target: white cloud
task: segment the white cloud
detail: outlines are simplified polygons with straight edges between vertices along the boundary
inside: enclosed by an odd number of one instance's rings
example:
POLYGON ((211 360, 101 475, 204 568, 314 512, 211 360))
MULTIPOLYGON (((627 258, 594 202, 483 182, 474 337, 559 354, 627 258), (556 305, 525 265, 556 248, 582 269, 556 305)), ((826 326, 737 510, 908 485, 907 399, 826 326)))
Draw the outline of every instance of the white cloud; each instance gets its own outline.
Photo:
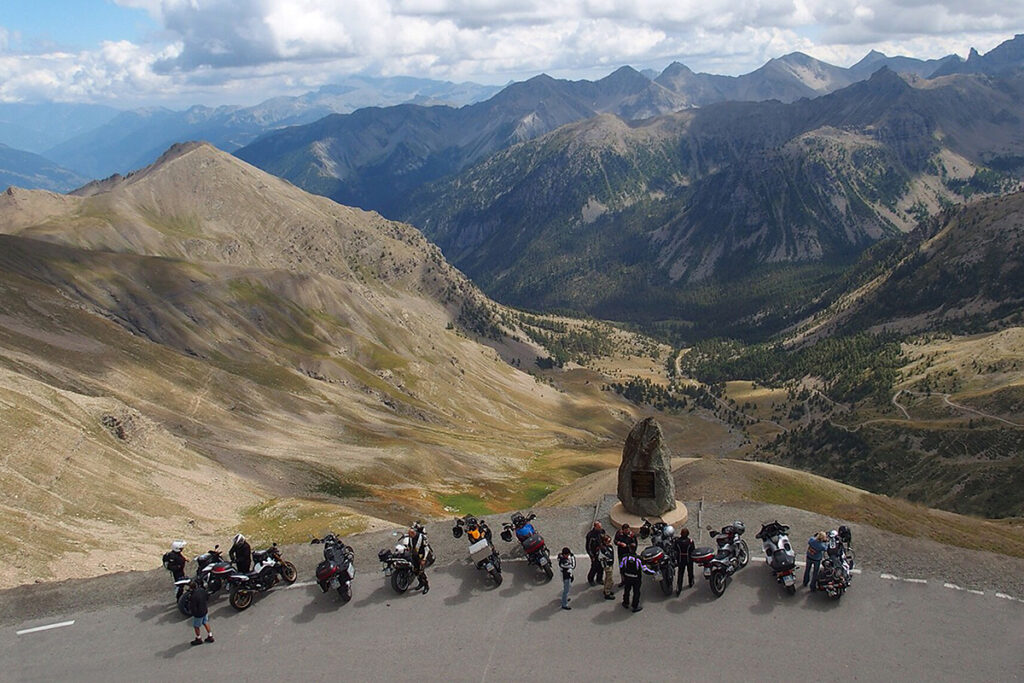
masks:
POLYGON ((735 74, 752 70, 768 59, 796 50, 846 66, 873 49, 931 59, 953 52, 965 55, 971 45, 985 52, 1024 26, 1024 4, 1002 0, 575 0, 116 0, 121 6, 146 9, 162 29, 148 44, 106 43, 92 52, 21 55, 10 53, 10 31, 0 27, 0 98, 51 98, 141 102, 172 98, 178 101, 247 101, 327 83, 336 75, 360 71, 388 75, 403 74, 494 83, 544 72, 567 77, 596 77, 622 64, 659 68, 676 59, 698 70, 735 74))

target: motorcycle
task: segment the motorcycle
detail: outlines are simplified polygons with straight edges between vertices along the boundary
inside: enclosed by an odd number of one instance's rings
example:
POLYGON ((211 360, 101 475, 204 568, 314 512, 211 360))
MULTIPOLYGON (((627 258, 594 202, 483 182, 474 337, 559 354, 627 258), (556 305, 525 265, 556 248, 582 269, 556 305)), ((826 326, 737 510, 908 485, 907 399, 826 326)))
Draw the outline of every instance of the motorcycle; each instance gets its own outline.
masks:
POLYGON ((640 554, 640 561, 659 577, 659 582, 665 595, 671 595, 678 561, 675 545, 675 528, 660 521, 652 524, 649 520, 643 517, 643 524, 640 528, 638 534, 641 539, 651 538, 651 545, 643 550, 640 554))
MULTIPOLYGON (((383 565, 383 570, 385 577, 390 577, 391 587, 399 594, 405 593, 409 588, 415 573, 415 568, 412 558, 409 535, 394 531, 393 535, 400 537, 393 549, 383 549, 379 551, 378 558, 383 565)), ((426 543, 426 550, 423 568, 428 568, 434 564, 435 558, 432 548, 426 543)), ((426 533, 421 525, 413 525, 425 538, 426 533)))
POLYGON ((774 576, 777 582, 783 585, 788 593, 792 596, 796 591, 796 577, 794 572, 796 564, 796 557, 788 536, 789 526, 779 523, 777 520, 767 524, 762 524, 761 529, 754 537, 761 540, 767 566, 774 576))
POLYGON ((717 544, 717 551, 707 547, 694 548, 693 561, 703 567, 703 575, 709 582, 709 587, 716 598, 724 594, 727 584, 727 579, 749 562, 749 549, 745 541, 741 537, 745 530, 744 524, 740 521, 735 521, 731 524, 724 526, 720 532, 715 532, 710 526, 706 527, 717 544))
POLYGON ((297 578, 297 572, 295 567, 291 562, 283 560, 278 546, 275 542, 270 548, 253 553, 253 570, 247 574, 239 573, 231 574, 228 580, 231 587, 229 602, 236 609, 242 611, 251 605, 255 593, 270 590, 282 579, 289 584, 293 584, 297 578))
POLYGON ((854 561, 852 551, 849 547, 851 536, 849 529, 843 526, 836 530, 830 531, 827 549, 817 576, 815 588, 819 591, 825 592, 829 597, 837 600, 841 598, 852 582, 852 572, 854 561))
POLYGON ((537 517, 533 512, 526 516, 518 512, 512 515, 510 522, 503 522, 503 529, 499 536, 506 542, 511 542, 514 536, 519 541, 529 563, 537 566, 543 573, 547 580, 551 580, 553 576, 553 569, 551 563, 549 551, 543 538, 530 522, 537 517))
POLYGON ((473 515, 467 515, 463 517, 455 519, 455 525, 452 530, 453 537, 458 539, 465 533, 470 544, 469 549, 470 558, 479 569, 486 571, 497 587, 502 583, 501 564, 499 555, 492 543, 490 530, 482 520, 478 520, 473 515))
MULTIPOLYGON (((230 575, 236 571, 233 564, 224 560, 218 544, 212 549, 196 557, 197 569, 195 577, 196 583, 204 588, 211 598, 221 590, 230 575)), ((183 586, 184 590, 178 600, 178 608, 185 616, 190 616, 189 603, 192 591, 187 586, 192 580, 186 577, 175 581, 175 585, 183 586)))
POLYGON ((328 533, 322 539, 313 538, 310 544, 324 544, 323 552, 324 560, 317 565, 315 572, 315 578, 319 586, 324 593, 331 589, 336 589, 343 602, 347 603, 352 597, 351 585, 355 575, 354 558, 354 549, 344 544, 334 533, 328 533))

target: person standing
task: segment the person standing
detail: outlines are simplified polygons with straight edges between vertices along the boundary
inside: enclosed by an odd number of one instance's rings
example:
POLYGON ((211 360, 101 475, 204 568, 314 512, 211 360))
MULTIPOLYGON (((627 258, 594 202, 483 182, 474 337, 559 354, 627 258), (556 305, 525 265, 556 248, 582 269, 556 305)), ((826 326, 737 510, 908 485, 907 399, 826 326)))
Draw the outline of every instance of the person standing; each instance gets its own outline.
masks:
POLYGON ((675 594, 678 598, 681 592, 683 586, 684 570, 688 576, 688 587, 692 588, 694 584, 693 552, 695 548, 694 542, 690 537, 690 533, 688 528, 685 527, 680 530, 680 534, 674 541, 678 564, 677 588, 675 594))
POLYGON ((603 593, 604 599, 609 600, 614 599, 614 587, 613 568, 615 564, 614 552, 611 537, 606 534, 602 535, 598 551, 599 560, 603 571, 603 593))
MULTIPOLYGON (((637 546, 637 542, 636 537, 629 525, 624 523, 616 533, 614 538, 614 542, 617 549, 617 559, 620 566, 628 551, 635 553, 637 546)), ((620 571, 620 587, 624 585, 624 581, 621 577, 620 571)))
POLYGON ((604 570, 599 557, 599 550, 601 539, 605 534, 601 522, 595 521, 591 530, 586 534, 585 543, 585 548, 591 563, 587 578, 589 586, 595 586, 603 578, 604 570))
POLYGON ((189 606, 195 637, 191 642, 192 646, 200 645, 204 642, 201 636, 201 627, 205 627, 207 635, 205 643, 214 643, 214 638, 209 624, 208 605, 208 592, 193 579, 189 584, 190 591, 189 606))
POLYGON ((807 588, 810 582, 811 590, 816 590, 817 577, 824 554, 827 548, 827 536, 824 531, 819 531, 808 540, 805 570, 803 578, 803 586, 807 588))
POLYGON ((576 566, 576 559, 568 547, 564 547, 558 557, 558 565, 562 573, 563 587, 561 599, 561 609, 566 610, 572 609, 567 603, 571 600, 568 596, 574 577, 574 570, 576 566))
POLYGON ((645 572, 653 574, 653 570, 648 569, 641 561, 633 549, 628 549, 620 565, 620 570, 624 585, 624 590, 622 607, 631 607, 634 613, 642 610, 641 601, 642 577, 645 572), (630 596, 632 592, 632 602, 630 606, 630 596))
MULTIPOLYGON (((176 583, 185 577, 184 571, 185 567, 189 560, 184 555, 182 551, 186 544, 184 540, 174 540, 171 545, 171 549, 162 558, 163 567, 172 573, 172 581, 176 583)), ((185 584, 178 584, 176 588, 175 601, 179 600, 184 590, 185 584)))
POLYGON ((234 563, 236 568, 239 573, 248 573, 252 565, 252 550, 250 545, 244 536, 239 533, 234 536, 232 546, 229 551, 229 559, 234 563))
POLYGON ((429 582, 425 572, 428 549, 426 538, 425 530, 418 522, 408 529, 410 558, 413 565, 413 569, 418 579, 418 583, 413 590, 422 590, 422 594, 425 595, 429 592, 429 582))

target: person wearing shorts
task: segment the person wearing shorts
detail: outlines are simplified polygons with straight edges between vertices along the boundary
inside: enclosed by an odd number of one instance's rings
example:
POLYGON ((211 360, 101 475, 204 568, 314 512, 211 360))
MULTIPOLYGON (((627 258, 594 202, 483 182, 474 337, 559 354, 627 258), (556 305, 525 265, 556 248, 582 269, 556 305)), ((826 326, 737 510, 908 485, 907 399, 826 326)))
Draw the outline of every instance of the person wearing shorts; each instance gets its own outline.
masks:
POLYGON ((214 638, 209 624, 208 603, 208 592, 193 579, 189 585, 191 592, 189 603, 189 607, 192 618, 192 623, 195 635, 195 639, 190 642, 192 646, 203 644, 204 640, 201 637, 201 628, 204 627, 208 636, 204 639, 206 643, 214 643, 214 638))

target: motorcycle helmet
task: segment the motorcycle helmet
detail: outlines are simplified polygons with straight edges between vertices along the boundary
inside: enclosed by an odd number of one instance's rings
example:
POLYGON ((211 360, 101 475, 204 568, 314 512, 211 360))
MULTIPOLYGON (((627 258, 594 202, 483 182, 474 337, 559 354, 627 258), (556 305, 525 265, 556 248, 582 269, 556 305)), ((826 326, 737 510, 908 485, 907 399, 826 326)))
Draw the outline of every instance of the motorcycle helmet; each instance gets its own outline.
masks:
POLYGON ((675 534, 675 530, 673 526, 666 524, 662 530, 662 534, 663 538, 672 538, 675 534))
POLYGON ((171 551, 180 551, 186 546, 186 542, 183 540, 174 540, 171 545, 171 551))
POLYGON ((236 546, 245 541, 245 537, 240 533, 239 533, 234 536, 232 543, 233 546, 236 546))
POLYGON ((526 518, 521 513, 517 512, 517 513, 513 514, 511 518, 512 522, 517 528, 521 526, 526 523, 526 518))

